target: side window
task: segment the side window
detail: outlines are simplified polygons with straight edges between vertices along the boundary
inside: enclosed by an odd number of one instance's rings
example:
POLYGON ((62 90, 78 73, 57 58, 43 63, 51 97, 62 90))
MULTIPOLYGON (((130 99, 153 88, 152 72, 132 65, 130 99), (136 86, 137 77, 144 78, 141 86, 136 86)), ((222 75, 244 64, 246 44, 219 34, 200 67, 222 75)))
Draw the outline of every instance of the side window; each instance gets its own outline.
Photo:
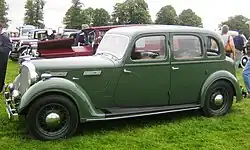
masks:
POLYGON ((166 41, 165 36, 146 36, 148 37, 143 37, 139 39, 135 42, 134 48, 131 54, 131 59, 134 60, 150 60, 155 59, 153 60, 165 59, 166 54, 165 53, 165 43, 166 41))
POLYGON ((216 39, 212 37, 207 37, 207 56, 210 57, 215 57, 220 55, 220 52, 219 45, 216 39))
POLYGON ((202 45, 200 40, 197 36, 189 35, 175 35, 173 38, 173 54, 175 59, 194 59, 201 58, 203 54, 201 45, 202 45))

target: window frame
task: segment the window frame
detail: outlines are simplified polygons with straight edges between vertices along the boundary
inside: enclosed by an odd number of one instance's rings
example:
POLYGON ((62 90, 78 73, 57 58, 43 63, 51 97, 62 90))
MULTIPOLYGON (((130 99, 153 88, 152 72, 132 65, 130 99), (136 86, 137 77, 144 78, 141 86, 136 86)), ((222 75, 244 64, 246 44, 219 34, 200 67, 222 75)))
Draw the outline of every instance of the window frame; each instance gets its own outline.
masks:
POLYGON ((167 59, 168 61, 170 54, 169 45, 167 44, 169 39, 168 37, 168 33, 155 33, 151 34, 143 34, 136 37, 131 44, 131 50, 130 50, 128 55, 126 56, 129 57, 129 61, 133 63, 138 63, 157 62, 155 63, 160 62, 166 62, 167 59), (135 45, 138 40, 142 38, 151 37, 153 36, 160 37, 164 37, 164 54, 165 54, 163 59, 142 59, 134 60, 131 58, 131 54, 135 49, 135 45))
POLYGON ((206 46, 205 47, 206 51, 205 49, 206 53, 206 58, 211 59, 217 59, 221 57, 222 56, 222 52, 219 41, 214 37, 211 35, 205 35, 206 45, 205 43, 206 46), (208 56, 207 54, 208 50, 207 52, 208 48, 208 43, 207 43, 209 39, 213 39, 216 43, 218 48, 219 54, 220 55, 214 56, 208 56))
POLYGON ((182 32, 173 32, 170 34, 171 50, 171 60, 175 62, 191 61, 196 61, 203 60, 206 56, 206 52, 204 46, 204 40, 202 36, 198 33, 182 32), (192 36, 198 38, 198 39, 200 43, 201 56, 200 57, 192 58, 188 58, 180 59, 182 58, 178 59, 178 57, 176 60, 174 53, 174 37, 176 36, 192 36))

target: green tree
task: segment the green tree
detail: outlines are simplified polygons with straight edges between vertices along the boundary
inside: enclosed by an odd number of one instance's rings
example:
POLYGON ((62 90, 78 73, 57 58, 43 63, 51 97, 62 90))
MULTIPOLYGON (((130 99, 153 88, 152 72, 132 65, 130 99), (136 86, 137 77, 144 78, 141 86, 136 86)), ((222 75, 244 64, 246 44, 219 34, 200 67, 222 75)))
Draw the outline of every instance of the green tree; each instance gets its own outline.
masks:
POLYGON ((34 7, 35 17, 34 15, 35 26, 37 26, 39 28, 43 28, 45 27, 44 23, 44 19, 43 14, 44 16, 43 10, 45 5, 45 1, 43 0, 34 0, 34 7))
POLYGON ((8 14, 9 7, 8 6, 5 0, 0 0, 0 22, 7 28, 9 26, 8 23, 10 21, 7 16, 8 14))
POLYGON ((100 9, 96 9, 94 10, 93 21, 93 26, 99 26, 108 25, 110 20, 110 16, 109 14, 105 9, 101 8, 100 9))
POLYGON ((25 11, 24 20, 24 24, 33 25, 35 25, 35 18, 34 14, 35 16, 34 5, 33 0, 27 0, 25 6, 25 11))
POLYGON ((90 20, 91 21, 89 17, 86 13, 86 12, 82 10, 82 6, 83 4, 79 1, 81 0, 72 0, 72 5, 68 10, 66 13, 64 19, 63 17, 63 22, 66 26, 66 28, 82 29, 81 28, 82 24, 90 24, 90 20))
POLYGON ((143 0, 126 0, 125 2, 121 3, 117 3, 114 7, 114 11, 112 14, 112 20, 114 24, 147 24, 152 22, 150 14, 149 15, 148 4, 143 0))
POLYGON ((85 11, 81 13, 85 13, 89 19, 89 24, 92 25, 93 25, 94 12, 95 10, 91 7, 88 7, 88 8, 81 11, 85 11))
POLYGON ((176 11, 173 6, 169 5, 162 7, 159 12, 158 12, 156 16, 157 16, 156 20, 155 21, 156 24, 160 24, 173 25, 178 24, 178 17, 176 11))
POLYGON ((114 10, 111 16, 112 16, 112 20, 113 24, 126 24, 130 21, 128 21, 129 17, 129 12, 123 10, 125 10, 125 5, 122 3, 116 3, 114 7, 114 10))
POLYGON ((184 10, 180 13, 179 18, 179 23, 180 25, 189 26, 193 26, 198 27, 203 26, 202 20, 201 17, 200 17, 194 12, 190 9, 185 9, 187 10, 184 10))
POLYGON ((43 11, 45 4, 45 0, 27 0, 25 6, 24 23, 26 24, 33 25, 39 28, 43 28, 45 27, 44 23, 44 19, 43 15, 44 15, 43 11))
POLYGON ((222 22, 221 25, 225 25, 225 24, 229 26, 230 30, 234 30, 239 31, 237 30, 242 30, 245 36, 248 37, 250 36, 248 25, 245 23, 250 20, 249 19, 249 18, 246 17, 242 15, 237 15, 229 17, 227 21, 222 22))

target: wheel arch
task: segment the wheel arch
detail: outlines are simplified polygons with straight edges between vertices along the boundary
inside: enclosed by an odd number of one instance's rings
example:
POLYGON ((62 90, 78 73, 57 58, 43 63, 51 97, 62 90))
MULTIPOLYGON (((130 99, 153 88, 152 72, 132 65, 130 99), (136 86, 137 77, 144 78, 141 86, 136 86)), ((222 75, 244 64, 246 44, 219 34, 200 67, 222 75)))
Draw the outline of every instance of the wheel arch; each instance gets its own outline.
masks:
POLYGON ((214 73, 210 75, 204 83, 201 89, 201 107, 203 107, 205 102, 205 96, 210 86, 216 82, 220 81, 224 81, 228 83, 229 83, 232 88, 233 92, 234 92, 233 95, 236 96, 236 101, 238 101, 242 99, 242 96, 239 84, 237 79, 233 74, 229 72, 224 70, 225 71, 219 71, 214 73))
POLYGON ((85 118, 98 118, 103 117, 106 115, 97 110, 92 103, 90 98, 85 90, 80 87, 80 86, 73 82, 63 78, 58 78, 54 77, 47 80, 42 81, 44 80, 38 82, 29 88, 24 94, 21 99, 20 103, 18 107, 18 113, 21 114, 25 114, 30 107, 32 107, 33 102, 35 102, 37 98, 39 98, 45 95, 52 94, 59 94, 64 96, 70 99, 76 106, 77 107, 79 116, 81 121, 84 122, 85 118))
POLYGON ((54 95, 59 95, 63 96, 67 98, 76 106, 79 117, 80 117, 79 110, 79 108, 76 102, 72 96, 65 92, 61 91, 58 91, 54 90, 56 91, 51 91, 40 93, 37 95, 33 97, 32 98, 31 102, 22 109, 19 113, 19 114, 24 115, 26 115, 28 113, 29 109, 33 104, 35 101, 35 99, 37 99, 41 98, 45 96, 54 95))

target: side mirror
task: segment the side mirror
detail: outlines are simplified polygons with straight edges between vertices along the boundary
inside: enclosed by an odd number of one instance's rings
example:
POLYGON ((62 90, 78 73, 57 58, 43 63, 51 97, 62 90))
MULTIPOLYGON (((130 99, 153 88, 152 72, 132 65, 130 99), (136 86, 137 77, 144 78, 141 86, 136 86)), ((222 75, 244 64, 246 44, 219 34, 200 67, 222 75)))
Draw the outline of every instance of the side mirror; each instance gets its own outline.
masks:
POLYGON ((140 38, 142 39, 137 40, 135 44, 135 51, 139 51, 145 48, 145 38, 140 38))

